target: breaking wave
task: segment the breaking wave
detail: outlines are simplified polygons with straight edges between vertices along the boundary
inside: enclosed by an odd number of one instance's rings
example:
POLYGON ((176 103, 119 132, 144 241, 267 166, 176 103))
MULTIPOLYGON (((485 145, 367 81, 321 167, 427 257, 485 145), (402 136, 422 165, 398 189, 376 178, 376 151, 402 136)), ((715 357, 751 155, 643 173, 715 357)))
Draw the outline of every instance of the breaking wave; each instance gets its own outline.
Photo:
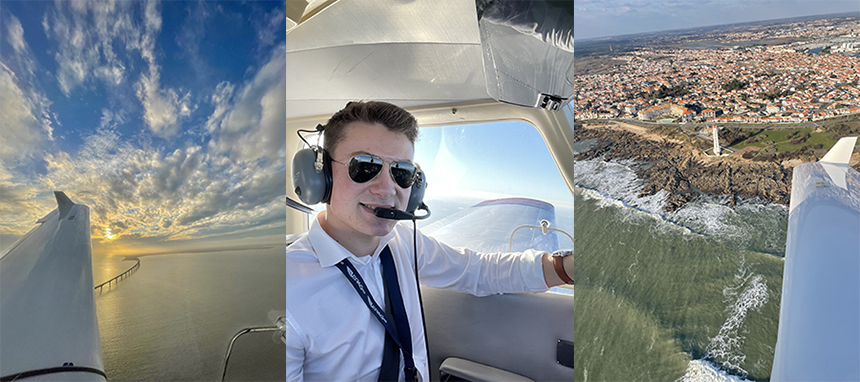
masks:
POLYGON ((705 360, 691 360, 684 376, 677 380, 676 382, 747 382, 748 380, 729 374, 722 370, 717 366, 705 360))
POLYGON ((596 201, 599 207, 613 207, 627 210, 631 213, 621 218, 629 221, 635 218, 641 218, 643 213, 666 224, 655 225, 655 230, 666 232, 680 229, 683 233, 713 237, 756 251, 778 254, 784 253, 785 231, 787 223, 788 208, 782 205, 766 203, 758 198, 740 200, 734 207, 730 206, 729 197, 724 195, 702 195, 673 212, 664 211, 669 193, 663 190, 652 195, 640 196, 646 181, 638 177, 632 166, 640 163, 630 160, 604 162, 599 158, 575 162, 575 186, 583 191, 582 196, 596 201), (785 223, 775 225, 774 222, 785 223))
POLYGON ((717 335, 711 341, 707 349, 706 359, 712 359, 718 362, 725 368, 735 370, 744 374, 749 373, 740 366, 747 358, 742 352, 746 331, 743 323, 750 310, 759 310, 768 300, 767 286, 763 280, 763 276, 750 273, 748 269, 744 267, 742 262, 739 272, 734 278, 734 282, 724 288, 723 293, 726 300, 730 304, 727 308, 730 313, 729 317, 722 326, 717 335))

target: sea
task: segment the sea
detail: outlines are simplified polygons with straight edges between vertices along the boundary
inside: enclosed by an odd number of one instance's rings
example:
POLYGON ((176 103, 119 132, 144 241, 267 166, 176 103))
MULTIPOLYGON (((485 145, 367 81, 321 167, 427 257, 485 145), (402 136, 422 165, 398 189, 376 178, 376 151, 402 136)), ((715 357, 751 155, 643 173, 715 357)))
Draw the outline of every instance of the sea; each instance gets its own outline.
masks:
MULTIPOLYGON (((646 181, 637 177, 633 166, 648 164, 622 160, 606 162, 597 158, 575 162, 574 215, 576 238, 576 302, 575 335, 577 342, 575 357, 577 382, 647 380, 674 381, 728 381, 765 380, 769 378, 777 335, 788 212, 787 206, 746 198, 732 207, 727 196, 703 195, 675 211, 664 211, 668 194, 662 191, 650 196, 639 195, 646 181)), ((586 150, 591 142, 585 141, 574 144, 574 152, 586 150)))
MULTIPOLYGON (((212 381, 221 380, 229 344, 234 335, 248 327, 274 327, 276 318, 285 314, 285 269, 284 246, 267 248, 195 253, 180 253, 140 256, 140 267, 122 280, 95 292, 95 298, 105 371, 109 381, 212 381)), ((237 338, 229 361, 225 380, 284 380, 285 350, 278 331, 248 333, 237 338)), ((97 286, 132 267, 136 261, 122 256, 105 255, 93 257, 94 281, 97 286)))

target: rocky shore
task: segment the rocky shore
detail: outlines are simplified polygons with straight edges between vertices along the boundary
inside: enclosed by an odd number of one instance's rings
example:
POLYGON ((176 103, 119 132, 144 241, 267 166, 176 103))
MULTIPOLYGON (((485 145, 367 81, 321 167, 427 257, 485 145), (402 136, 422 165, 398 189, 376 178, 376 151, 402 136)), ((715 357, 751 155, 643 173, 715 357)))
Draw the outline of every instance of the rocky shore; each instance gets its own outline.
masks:
POLYGON ((639 177, 648 181, 640 196, 652 195, 663 189, 670 194, 665 209, 669 211, 675 210, 702 194, 727 195, 733 206, 740 197, 749 198, 758 197, 766 201, 788 205, 790 196, 791 170, 778 164, 766 162, 752 162, 723 158, 709 158, 699 154, 697 150, 685 144, 668 140, 658 136, 634 132, 618 127, 600 125, 577 128, 574 133, 575 142, 594 139, 589 149, 576 155, 577 161, 595 158, 612 159, 632 159, 643 163, 633 166, 639 177))

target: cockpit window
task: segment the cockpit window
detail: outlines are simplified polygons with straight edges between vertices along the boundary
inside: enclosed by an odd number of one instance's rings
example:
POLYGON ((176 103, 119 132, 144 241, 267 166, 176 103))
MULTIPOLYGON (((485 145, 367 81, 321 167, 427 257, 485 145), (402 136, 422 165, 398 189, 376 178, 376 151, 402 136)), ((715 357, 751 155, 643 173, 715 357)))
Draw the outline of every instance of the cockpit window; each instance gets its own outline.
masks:
MULTIPOLYGON (((561 229, 573 236, 573 199, 542 137, 535 127, 524 121, 504 121, 490 123, 422 128, 415 146, 415 160, 426 173, 428 184, 424 200, 432 212, 431 218, 419 221, 418 228, 432 228, 433 224, 483 202, 498 200, 509 200, 513 202, 531 200, 549 204, 554 211, 555 220, 550 227, 561 229)), ((558 245, 564 248, 572 248, 572 242, 561 234, 558 245)))

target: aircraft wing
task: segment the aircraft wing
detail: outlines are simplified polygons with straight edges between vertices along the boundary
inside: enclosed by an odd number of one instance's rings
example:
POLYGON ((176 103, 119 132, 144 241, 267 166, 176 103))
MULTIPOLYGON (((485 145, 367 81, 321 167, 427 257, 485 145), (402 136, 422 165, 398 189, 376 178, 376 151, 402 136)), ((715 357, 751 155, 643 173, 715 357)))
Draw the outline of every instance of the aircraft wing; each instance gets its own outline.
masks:
MULTIPOLYGON (((551 204, 539 200, 524 198, 507 198, 484 201, 433 223, 423 228, 422 232, 452 246, 464 247, 481 252, 499 252, 520 251, 531 248, 551 253, 559 249, 560 242, 557 231, 548 230, 545 235, 540 228, 542 221, 547 221, 549 229, 555 227, 555 210, 551 204)), ((563 238, 562 244, 567 250, 573 245, 567 238, 563 238)))
MULTIPOLYGON (((494 295, 480 297, 445 289, 422 287, 429 345, 431 350, 430 370, 432 380, 444 380, 443 373, 469 380, 535 381, 573 381, 573 325, 574 309, 572 288, 558 288, 560 293, 494 295)), ((513 232, 513 251, 520 251, 530 248, 551 252, 561 248, 570 248, 573 244, 564 234, 551 230, 555 223, 555 209, 550 203, 526 198, 510 198, 484 201, 424 227, 421 231, 447 244, 484 252, 508 252, 513 232), (545 235, 541 228, 541 220, 550 223, 545 235)))
POLYGON ((850 137, 841 139, 820 162, 803 164, 794 168, 793 176, 778 335, 771 379, 775 381, 860 381, 860 269, 860 173, 847 165, 858 138, 850 137))
POLYGON ((24 237, 7 249, 0 259, 0 374, 1 380, 105 381, 105 377, 94 298, 89 210, 87 206, 73 203, 63 192, 54 192, 59 207, 37 222, 38 226, 29 231, 24 237))

